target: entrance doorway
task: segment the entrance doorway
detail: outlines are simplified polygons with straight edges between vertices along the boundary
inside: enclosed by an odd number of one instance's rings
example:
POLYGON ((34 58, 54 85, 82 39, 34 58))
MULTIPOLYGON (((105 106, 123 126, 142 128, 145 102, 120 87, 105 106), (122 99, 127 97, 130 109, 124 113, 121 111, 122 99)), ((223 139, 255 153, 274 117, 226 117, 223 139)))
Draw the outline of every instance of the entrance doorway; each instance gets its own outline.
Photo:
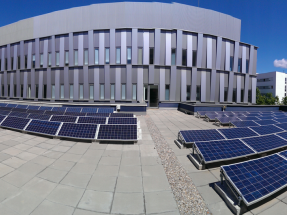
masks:
POLYGON ((152 107, 156 107, 157 109, 158 105, 158 85, 150 85, 149 88, 150 92, 149 93, 149 106, 152 107))

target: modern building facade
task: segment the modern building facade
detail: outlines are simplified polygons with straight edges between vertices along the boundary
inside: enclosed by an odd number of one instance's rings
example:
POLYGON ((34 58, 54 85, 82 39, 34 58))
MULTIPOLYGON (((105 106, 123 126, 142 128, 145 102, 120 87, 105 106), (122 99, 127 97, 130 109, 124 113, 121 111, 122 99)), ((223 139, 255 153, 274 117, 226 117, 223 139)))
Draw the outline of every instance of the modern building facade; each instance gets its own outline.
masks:
POLYGON ((257 86, 260 91, 262 95, 264 95, 271 92, 274 97, 277 96, 279 97, 279 101, 282 101, 282 98, 286 97, 287 89, 287 74, 282 72, 274 71, 272 72, 265 73, 259 74, 257 74, 257 86))
POLYGON ((105 102, 146 102, 151 106, 164 106, 169 104, 189 101, 193 102, 230 103, 256 103, 256 73, 257 47, 240 42, 241 21, 233 17, 210 10, 174 3, 170 4, 162 3, 142 3, 124 2, 118 3, 97 4, 59 11, 23 20, 0 28, 0 81, 1 85, 0 94, 2 98, 35 100, 105 102))

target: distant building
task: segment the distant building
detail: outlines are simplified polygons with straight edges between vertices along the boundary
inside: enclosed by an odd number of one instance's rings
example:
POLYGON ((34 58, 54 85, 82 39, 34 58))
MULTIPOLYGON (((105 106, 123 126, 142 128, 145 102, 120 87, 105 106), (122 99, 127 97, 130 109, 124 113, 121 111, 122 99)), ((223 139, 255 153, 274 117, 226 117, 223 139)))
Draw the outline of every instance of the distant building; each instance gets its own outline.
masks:
POLYGON ((282 72, 275 71, 273 72, 264 73, 260 74, 257 74, 257 86, 262 94, 264 95, 268 93, 272 93, 273 96, 278 96, 280 101, 282 100, 282 98, 286 96, 286 90, 287 78, 287 74, 282 72))

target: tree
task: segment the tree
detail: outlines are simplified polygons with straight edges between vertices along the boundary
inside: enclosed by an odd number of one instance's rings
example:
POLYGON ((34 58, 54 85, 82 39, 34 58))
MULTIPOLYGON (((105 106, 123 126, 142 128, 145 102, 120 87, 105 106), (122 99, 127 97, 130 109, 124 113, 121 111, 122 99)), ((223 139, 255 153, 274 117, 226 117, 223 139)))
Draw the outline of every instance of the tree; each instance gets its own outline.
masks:
POLYGON ((283 106, 284 105, 287 105, 287 97, 283 97, 281 102, 283 106))
POLYGON ((265 97, 261 95, 260 91, 257 86, 256 91, 256 104, 260 105, 264 105, 265 103, 265 97))

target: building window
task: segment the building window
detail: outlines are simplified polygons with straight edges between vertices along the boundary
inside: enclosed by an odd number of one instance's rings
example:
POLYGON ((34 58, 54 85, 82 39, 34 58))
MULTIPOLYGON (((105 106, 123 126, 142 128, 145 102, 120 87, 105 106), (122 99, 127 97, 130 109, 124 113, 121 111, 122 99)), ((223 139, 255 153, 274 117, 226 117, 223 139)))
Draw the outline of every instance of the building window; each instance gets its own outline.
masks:
POLYGON ((102 99, 106 98, 104 96, 104 84, 100 84, 100 99, 104 100, 102 99))
POLYGON ((68 66, 69 64, 69 51, 65 51, 65 65, 68 66))
POLYGON ((27 70, 27 55, 25 55, 25 67, 27 70))
POLYGON ((165 100, 169 100, 170 98, 170 86, 169 85, 165 85, 165 100))
POLYGON ((13 70, 13 65, 14 59, 15 58, 11 57, 11 70, 13 70))
POLYGON ((249 73, 249 60, 246 60, 246 73, 249 73))
POLYGON ((90 100, 94 100, 94 86, 92 83, 89 87, 89 96, 90 100))
POLYGON ((248 90, 248 102, 251 103, 252 101, 251 102, 252 95, 251 90, 248 90))
POLYGON ((202 86, 198 85, 196 87, 196 101, 201 101, 201 87, 202 86))
POLYGON ((237 98, 237 92, 236 88, 233 88, 233 96, 232 101, 235 102, 236 102, 237 98))
POLYGON ((189 85, 187 85, 186 92, 186 99, 187 101, 191 100, 191 86, 189 85))
POLYGON ((10 97, 10 83, 8 86, 8 95, 6 96, 10 97))
POLYGON ((244 102, 244 89, 241 89, 241 102, 244 102))
POLYGON ((35 68, 35 55, 32 55, 32 68, 35 68))
POLYGON ((97 47, 95 50, 95 65, 98 65, 99 63, 99 50, 97 47))
POLYGON ((154 64, 154 48, 150 48, 149 51, 149 64, 154 64))
POLYGON ((18 85, 14 84, 14 90, 13 94, 14 92, 14 97, 17 97, 17 86, 18 85))
POLYGON ((238 60, 238 72, 242 72, 242 59, 240 57, 238 60))
POLYGON ((79 98, 82 99, 83 99, 83 84, 80 84, 79 87, 79 98))
POLYGON ((115 98, 115 84, 111 84, 111 90, 110 94, 111 96, 111 100, 114 100, 115 98))
POLYGON ((2 97, 4 97, 4 85, 2 85, 2 91, 1 94, 2 92, 2 97))
POLYGON ((29 98, 31 98, 31 85, 28 85, 27 96, 29 98))
POLYGON ((35 86, 35 98, 38 98, 39 92, 39 88, 37 83, 35 86))
POLYGON ((173 48, 171 50, 171 65, 175 65, 176 63, 176 50, 177 49, 173 48))
POLYGON ((187 51, 188 50, 184 49, 182 51, 182 66, 187 66, 187 51))
POLYGON ((84 65, 88 65, 88 49, 85 49, 84 52, 84 65))
POLYGON ((197 63, 197 52, 198 51, 194 50, 192 52, 192 66, 195 67, 196 67, 197 63))
POLYGON ((5 70, 8 70, 8 65, 7 58, 5 58, 5 70))
POLYGON ((47 98, 47 85, 43 85, 43 98, 47 98))
POLYGON ((137 99, 137 85, 135 84, 134 83, 132 87, 132 91, 133 95, 132 93, 132 99, 135 100, 137 99))
POLYGON ((228 87, 224 87, 224 101, 226 102, 228 98, 228 87))
POLYGON ((59 66, 59 62, 60 58, 59 60, 60 57, 59 52, 56 52, 56 66, 59 66))
POLYGON ((73 93, 74 95, 73 90, 73 84, 70 84, 70 99, 73 99, 73 93))
MULTIPOLYGON (((21 92, 20 93, 21 97, 23 97, 23 84, 21 84, 21 90, 20 88, 21 92)), ((4 88, 3 89, 4 91, 4 88)))
POLYGON ((287 84, 287 78, 285 78, 285 84, 287 84))
POLYGON ((52 54, 50 53, 48 53, 48 67, 51 67, 52 54))
POLYGON ((55 99, 55 85, 53 85, 51 86, 52 90, 52 94, 51 92, 52 96, 52 99, 55 99))
POLYGON ((43 54, 40 54, 40 66, 42 69, 43 65, 43 54))
POLYGON ((116 50, 116 64, 120 64, 121 55, 121 51, 119 47, 117 47, 116 50))
MULTIPOLYGON (((17 62, 18 66, 18 69, 20 69, 20 56, 18 56, 18 64, 17 62)), ((1 66, 1 62, 0 60, 0 64, 1 66)))
POLYGON ((126 99, 126 84, 122 84, 121 93, 122 94, 121 99, 124 100, 126 99))
POLYGON ((148 100, 148 85, 144 85, 144 90, 143 91, 144 95, 143 96, 144 100, 148 100))
POLYGON ((63 99, 64 99, 64 85, 61 85, 60 88, 60 98, 63 99))
POLYGON ((74 50, 74 65, 77 66, 78 64, 78 50, 74 50))
POLYGON ((232 56, 230 56, 230 71, 234 70, 233 69, 234 57, 232 56))
POLYGON ((143 64, 143 48, 138 48, 138 64, 141 65, 143 64))
POLYGON ((131 54, 132 50, 131 47, 128 47, 127 50, 127 64, 131 64, 131 54))
POLYGON ((108 64, 109 64, 110 56, 110 50, 111 49, 107 48, 105 50, 105 63, 108 64))

